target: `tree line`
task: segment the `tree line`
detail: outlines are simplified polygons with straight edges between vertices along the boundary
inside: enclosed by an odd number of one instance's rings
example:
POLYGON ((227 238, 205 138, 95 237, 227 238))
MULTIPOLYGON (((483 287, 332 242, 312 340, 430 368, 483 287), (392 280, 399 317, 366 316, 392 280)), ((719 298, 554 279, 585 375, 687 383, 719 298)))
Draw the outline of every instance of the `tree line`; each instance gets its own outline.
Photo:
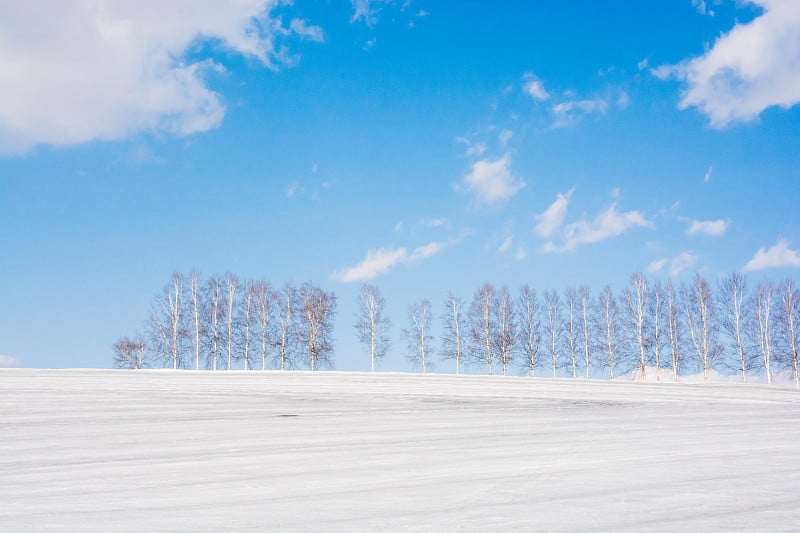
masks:
MULTIPOLYGON (((633 371, 640 380, 653 371, 657 380, 678 379, 679 374, 697 370, 708 382, 710 371, 740 375, 743 382, 756 373, 771 383, 776 372, 788 371, 799 387, 797 326, 800 321, 800 290, 791 278, 779 283, 763 282, 751 289, 744 274, 732 273, 713 286, 699 273, 685 283, 651 281, 637 271, 618 295, 607 285, 594 295, 588 286, 570 287, 563 291, 545 290, 541 294, 525 283, 513 295, 508 287, 483 283, 468 302, 452 292, 445 298, 441 313, 435 318, 429 299, 410 304, 406 323, 399 335, 409 361, 423 373, 439 360, 451 362, 457 374, 467 367, 506 374, 512 369, 535 376, 545 370, 554 377, 614 377, 633 371), (434 320, 439 320, 442 335, 438 343, 432 334, 434 320)), ((232 362, 242 362, 246 371, 260 361, 260 368, 317 368, 333 366, 332 325, 336 309, 336 296, 308 282, 298 287, 288 283, 275 289, 266 281, 242 282, 234 275, 213 276, 203 282, 198 274, 178 275, 155 297, 146 335, 121 339, 114 345, 115 367, 135 368, 166 363, 172 367, 231 368, 232 362)), ((385 299, 377 286, 366 283, 360 287, 358 312, 354 324, 356 335, 370 359, 372 372, 392 348, 392 321, 387 314, 385 299)))
POLYGON ((309 282, 298 285, 288 282, 275 289, 268 281, 242 281, 235 274, 213 275, 204 280, 195 271, 187 276, 176 272, 170 281, 154 298, 149 317, 145 324, 145 333, 119 339, 113 346, 114 367, 138 369, 150 366, 220 370, 241 364, 245 370, 275 368, 281 369, 306 368, 313 370, 333 366, 333 322, 336 312, 336 296, 309 282))

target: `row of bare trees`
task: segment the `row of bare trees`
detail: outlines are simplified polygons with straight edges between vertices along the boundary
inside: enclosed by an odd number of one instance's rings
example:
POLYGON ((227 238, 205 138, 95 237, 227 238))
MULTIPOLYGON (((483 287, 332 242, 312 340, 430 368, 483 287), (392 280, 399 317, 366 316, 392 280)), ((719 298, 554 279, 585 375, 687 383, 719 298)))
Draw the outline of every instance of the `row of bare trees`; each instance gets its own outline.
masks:
MULTIPOLYGON (((478 288, 468 306, 454 293, 447 295, 441 319, 442 340, 437 347, 431 334, 433 316, 429 300, 423 300, 408 307, 408 326, 402 329, 401 338, 407 345, 407 358, 424 373, 431 365, 436 348, 441 359, 454 361, 456 374, 466 365, 483 366, 490 375, 499 367, 504 376, 512 366, 534 376, 542 367, 550 367, 553 376, 589 377, 601 375, 613 378, 623 373, 634 372, 639 379, 646 380, 648 371, 654 371, 657 381, 668 375, 675 380, 684 371, 701 371, 706 382, 712 369, 725 374, 737 373, 745 383, 749 375, 762 374, 770 384, 776 371, 789 371, 798 387, 798 325, 800 321, 800 290, 791 278, 779 284, 761 282, 751 291, 743 274, 733 273, 718 282, 716 292, 699 272, 689 283, 651 282, 641 273, 632 274, 629 285, 616 295, 608 285, 593 296, 588 286, 571 287, 562 293, 554 290, 543 291, 541 300, 535 289, 523 284, 515 297, 506 286, 497 288, 486 282, 478 288)), ((391 320, 386 316, 384 299, 377 287, 366 283, 361 287, 359 312, 355 326, 360 340, 371 356, 371 370, 389 352, 391 320)))
POLYGON ((246 370, 271 367, 282 369, 304 367, 314 369, 333 366, 333 322, 336 310, 336 296, 309 282, 297 286, 288 282, 275 289, 266 281, 242 281, 235 274, 213 275, 204 280, 196 271, 187 276, 179 273, 174 274, 171 281, 154 298, 149 319, 145 325, 145 333, 123 338, 113 345, 114 366, 122 368, 142 368, 146 366, 165 366, 173 368, 222 369, 242 368, 246 370))

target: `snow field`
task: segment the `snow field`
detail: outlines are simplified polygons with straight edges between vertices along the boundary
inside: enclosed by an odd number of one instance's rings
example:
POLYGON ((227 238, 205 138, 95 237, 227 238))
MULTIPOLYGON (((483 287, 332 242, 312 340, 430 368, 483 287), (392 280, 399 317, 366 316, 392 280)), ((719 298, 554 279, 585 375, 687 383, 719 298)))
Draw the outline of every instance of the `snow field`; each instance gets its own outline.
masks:
POLYGON ((669 531, 795 530, 800 522, 800 393, 794 389, 751 385, 606 382, 470 376, 341 373, 54 370, 0 369, 0 531, 165 531, 452 530, 669 531))

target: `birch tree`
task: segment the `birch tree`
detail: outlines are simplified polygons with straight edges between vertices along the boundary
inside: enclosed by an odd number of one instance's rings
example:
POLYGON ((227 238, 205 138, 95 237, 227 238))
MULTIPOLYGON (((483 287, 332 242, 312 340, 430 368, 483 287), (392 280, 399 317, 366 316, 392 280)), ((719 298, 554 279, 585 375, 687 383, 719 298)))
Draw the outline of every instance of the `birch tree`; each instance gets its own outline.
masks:
POLYGON ((494 303, 494 321, 497 326, 493 338, 494 349, 502 366, 502 372, 504 376, 507 375, 507 367, 513 356, 515 346, 517 341, 515 315, 513 300, 507 286, 503 286, 498 293, 494 303))
POLYGON ((579 292, 582 320, 582 326, 581 330, 582 334, 582 343, 584 352, 585 364, 585 376, 587 380, 590 379, 590 346, 589 325, 590 295, 590 291, 589 287, 584 285, 579 288, 579 292))
POLYGON ((639 362, 638 365, 642 381, 646 381, 645 321, 647 305, 648 288, 647 281, 642 273, 638 272, 632 275, 630 279, 631 288, 625 289, 622 293, 621 298, 626 314, 626 319, 624 322, 630 338, 635 344, 639 362))
POLYGON ((278 352, 277 356, 280 370, 285 370, 288 363, 290 363, 290 347, 293 336, 294 338, 295 320, 295 310, 297 307, 297 293, 294 285, 290 282, 286 282, 283 286, 281 290, 275 293, 277 313, 279 324, 279 330, 277 340, 277 344, 278 352))
POLYGON ((546 332, 548 339, 548 346, 551 357, 552 365, 553 378, 557 378, 558 356, 558 352, 562 339, 562 332, 563 332, 560 314, 561 314, 561 304, 558 292, 555 290, 544 291, 544 300, 546 316, 546 332))
POLYGON ((463 339, 464 329, 463 304, 461 298, 450 291, 445 302, 445 310, 442 316, 442 326, 443 330, 441 352, 442 358, 455 360, 455 372, 458 376, 460 372, 460 367, 463 355, 463 339))
POLYGON ((123 337, 113 344, 112 348, 113 352, 113 367, 123 369, 142 369, 145 365, 144 359, 145 343, 142 337, 138 335, 132 338, 123 337))
POLYGON ((619 336, 619 310, 617 303, 610 286, 606 285, 601 291, 598 297, 598 314, 597 329, 603 341, 604 347, 608 358, 607 363, 610 373, 610 379, 613 380, 615 376, 615 370, 618 340, 619 336))
POLYGON ((487 364, 488 374, 492 375, 493 355, 493 345, 492 340, 496 326, 492 311, 496 297, 496 291, 492 285, 486 282, 475 293, 469 312, 469 334, 473 356, 478 360, 482 360, 487 364))
POLYGON ((244 370, 250 370, 250 356, 251 334, 255 309, 255 304, 256 292, 255 285, 251 280, 244 283, 243 297, 240 308, 240 322, 242 330, 242 350, 243 366, 244 370))
POLYGON ((226 273, 224 280, 224 285, 226 292, 226 305, 224 309, 225 316, 224 317, 226 329, 226 342, 227 370, 231 370, 232 365, 234 342, 234 338, 235 318, 234 313, 236 302, 236 296, 239 285, 239 280, 237 276, 231 273, 226 273))
POLYGON ((572 377, 574 380, 577 376, 576 354, 577 348, 577 337, 578 333, 575 314, 578 303, 578 292, 572 287, 568 287, 565 292, 566 316, 566 325, 565 329, 567 337, 567 342, 570 353, 571 361, 572 377))
POLYGON ((524 355, 525 365, 530 371, 531 377, 535 377, 535 370, 538 363, 542 337, 542 327, 540 315, 540 306, 535 289, 530 288, 526 283, 520 287, 520 293, 517 306, 520 323, 520 338, 522 351, 524 355))
POLYGON ((195 359, 195 370, 200 370, 201 330, 201 303, 200 299, 201 279, 198 272, 192 271, 189 275, 190 310, 192 317, 194 337, 193 344, 195 359))
POLYGON ((678 371, 680 364, 680 347, 681 343, 680 314, 677 294, 672 281, 667 281, 665 294, 666 304, 667 332, 669 341, 671 360, 671 366, 673 373, 674 381, 678 381, 678 371))
POLYGON ((716 330, 713 315, 714 311, 712 295, 708 282, 697 272, 691 286, 683 285, 681 289, 686 320, 692 342, 701 364, 705 383, 708 381, 708 372, 714 361, 719 351, 719 347, 716 343, 716 330))
POLYGON ((203 291, 205 295, 203 301, 205 302, 203 316, 205 337, 204 342, 207 348, 207 355, 212 368, 215 372, 217 370, 223 335, 222 322, 223 313, 225 303, 224 298, 222 281, 217 275, 212 275, 206 282, 203 291))
POLYGON ((746 348, 744 332, 745 325, 748 321, 745 303, 748 299, 747 292, 746 277, 736 272, 730 274, 720 282, 719 287, 720 302, 723 315, 721 322, 723 331, 728 337, 738 357, 739 365, 738 369, 741 374, 743 383, 747 382, 747 371, 750 366, 746 348))
POLYGON ((753 305, 755 317, 753 330, 754 329, 757 337, 764 369, 768 384, 771 384, 772 378, 771 366, 773 346, 773 333, 774 325, 771 319, 772 302, 774 290, 774 285, 770 282, 765 282, 758 285, 753 296, 753 305))
POLYGON ((783 346, 785 347, 787 359, 791 366, 796 387, 800 387, 800 379, 798 375, 798 333, 797 329, 800 322, 800 291, 794 281, 790 279, 786 279, 779 287, 780 311, 777 322, 783 338, 783 346))
POLYGON ((658 280, 653 285, 651 290, 649 302, 649 307, 651 330, 651 338, 655 362, 656 372, 656 380, 660 382, 661 359, 661 350, 663 343, 664 302, 665 298, 664 289, 658 280))
POLYGON ((361 286, 359 301, 359 312, 355 326, 359 342, 363 344, 370 354, 371 366, 371 372, 375 371, 376 362, 381 360, 386 354, 390 345, 388 331, 391 326, 391 321, 385 311, 385 300, 377 287, 366 283, 361 286))
POLYGON ((430 304, 427 298, 410 306, 408 312, 409 327, 403 329, 401 334, 408 346, 408 357, 415 365, 419 365, 423 374, 426 372, 430 359, 433 338, 430 333, 431 327, 431 317, 430 304))
POLYGON ((153 340, 152 345, 157 355, 169 361, 174 370, 181 364, 182 345, 187 333, 183 325, 184 312, 183 293, 184 277, 179 273, 174 273, 170 284, 164 287, 162 291, 156 298, 151 313, 151 336, 153 340))
POLYGON ((299 289, 299 312, 303 325, 299 332, 299 336, 307 350, 310 370, 314 371, 318 366, 332 367, 333 363, 333 341, 332 334, 336 308, 336 298, 334 293, 325 291, 309 282, 305 282, 299 289))
POLYGON ((251 286, 254 293, 255 311, 257 319, 257 339, 260 345, 261 366, 261 370, 266 370, 266 364, 268 352, 268 348, 272 342, 272 330, 274 318, 274 295, 270 284, 265 281, 258 281, 251 286))

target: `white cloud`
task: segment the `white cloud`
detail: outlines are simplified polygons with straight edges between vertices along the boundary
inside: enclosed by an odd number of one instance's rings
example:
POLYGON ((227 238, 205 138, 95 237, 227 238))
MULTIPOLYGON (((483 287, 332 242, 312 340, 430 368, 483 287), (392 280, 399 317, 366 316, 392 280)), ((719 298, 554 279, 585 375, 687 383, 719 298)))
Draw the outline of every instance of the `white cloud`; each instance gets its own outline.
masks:
POLYGON ((286 189, 284 194, 286 198, 292 198, 301 194, 304 192, 304 188, 298 183, 296 182, 289 185, 286 189))
POLYGON ((628 93, 624 90, 619 93, 616 103, 616 106, 620 109, 625 109, 629 106, 630 102, 630 98, 628 93))
POLYGON ((649 58, 647 57, 643 59, 637 64, 638 69, 641 71, 647 68, 649 64, 649 58))
POLYGON ((536 100, 542 101, 546 100, 550 97, 549 93, 545 90, 543 83, 531 73, 526 73, 523 77, 524 82, 523 85, 523 91, 536 100))
POLYGON ((521 247, 519 247, 516 252, 515 257, 516 261, 522 261, 527 258, 527 253, 525 249, 521 247))
POLYGON ((462 136, 460 137, 456 137, 455 141, 466 146, 466 150, 465 155, 469 157, 476 157, 480 156, 485 152, 487 148, 486 143, 480 142, 474 142, 466 137, 462 136))
POLYGON ((707 171, 704 176, 704 183, 706 183, 710 182, 712 175, 713 167, 711 166, 710 165, 707 171))
POLYGON ((409 256, 406 262, 412 263, 431 257, 441 251, 447 243, 439 242, 432 242, 416 248, 415 248, 409 256))
POLYGON ((712 127, 723 128, 735 122, 747 122, 755 119, 767 108, 776 106, 787 109, 800 102, 800 3, 796 0, 746 0, 751 4, 763 9, 763 13, 748 23, 738 23, 727 33, 720 36, 706 53, 676 65, 661 66, 652 73, 659 78, 674 77, 687 82, 679 104, 680 109, 695 107, 707 116, 712 127))
POLYGON ((497 250, 501 253, 505 253, 509 251, 510 250, 513 243, 513 235, 508 235, 503 241, 497 250))
POLYGON ((684 252, 672 258, 664 258, 651 262, 646 269, 648 273, 659 273, 665 266, 669 265, 670 277, 676 277, 683 271, 695 264, 697 260, 697 256, 690 252, 684 252))
POLYGON ((211 60, 189 60, 186 55, 202 42, 256 59, 270 69, 296 61, 281 41, 293 37, 321 40, 323 30, 296 18, 286 25, 270 12, 278 5, 277 0, 190 0, 163 2, 155 0, 87 2, 59 1, 57 11, 45 17, 40 2, 0 2, 0 143, 0 152, 21 153, 41 144, 64 146, 99 140, 118 140, 142 131, 184 136, 218 127, 226 111, 219 95, 207 87, 205 77, 225 69, 211 60))
POLYGON ((743 269, 744 272, 754 271, 772 268, 800 267, 800 250, 794 250, 790 249, 785 239, 779 239, 776 244, 767 250, 762 247, 758 250, 753 258, 747 263, 743 269))
POLYGON ((431 242, 416 248, 409 254, 405 247, 397 248, 380 248, 376 250, 369 250, 364 260, 354 266, 345 268, 332 273, 332 279, 342 282, 368 281, 386 272, 400 264, 411 265, 440 253, 446 247, 459 241, 461 239, 452 239, 447 241, 431 242))
POLYGON ((6 355, 0 355, 0 367, 16 367, 21 365, 21 361, 18 358, 6 355))
POLYGON ((554 116, 554 127, 565 127, 574 124, 582 115, 593 114, 605 115, 608 109, 608 102, 600 97, 595 99, 575 100, 563 102, 553 105, 552 109, 554 116))
POLYGON ((504 147, 513 136, 513 132, 512 131, 507 129, 503 129, 498 136, 499 145, 504 147))
POLYGON ((524 180, 513 175, 511 171, 511 155, 507 153, 495 160, 483 159, 473 163, 471 171, 464 177, 458 188, 472 192, 479 201, 488 204, 495 204, 509 199, 526 186, 524 180))
POLYGON ((351 4, 354 12, 350 20, 351 24, 362 20, 367 26, 372 26, 377 23, 384 0, 351 0, 351 4))
POLYGON ((420 10, 414 15, 419 18, 420 18, 429 16, 429 12, 428 12, 424 10, 420 10))
POLYGON ((705 15, 712 16, 712 18, 715 14, 713 10, 707 8, 706 0, 692 0, 692 4, 696 9, 698 13, 705 15))
POLYGON ((399 233, 403 231, 404 224, 401 220, 401 222, 398 222, 394 227, 394 231, 399 233))
POLYGON ((537 223, 533 231, 538 235, 545 238, 549 238, 556 230, 560 228, 566 216, 569 202, 574 191, 573 187, 565 194, 558 193, 555 201, 542 213, 537 216, 537 223))
POLYGON ((600 213, 592 220, 580 220, 566 226, 563 237, 563 244, 556 244, 550 241, 544 245, 543 252, 556 253, 574 251, 579 245, 599 242, 620 235, 629 230, 638 227, 653 228, 653 224, 639 211, 618 212, 616 204, 613 204, 600 213))
POLYGON ((696 220, 692 220, 687 232, 688 235, 703 234, 713 236, 722 236, 726 231, 730 223, 730 220, 717 219, 719 220, 700 221, 696 220))
POLYGON ((335 272, 332 277, 336 280, 343 282, 368 281, 390 269, 407 258, 407 252, 405 248, 392 249, 390 248, 381 248, 377 250, 369 250, 364 260, 354 266, 335 272))
POLYGON ((435 228, 443 226, 446 224, 446 219, 442 218, 427 218, 419 220, 419 224, 426 227, 435 228))

